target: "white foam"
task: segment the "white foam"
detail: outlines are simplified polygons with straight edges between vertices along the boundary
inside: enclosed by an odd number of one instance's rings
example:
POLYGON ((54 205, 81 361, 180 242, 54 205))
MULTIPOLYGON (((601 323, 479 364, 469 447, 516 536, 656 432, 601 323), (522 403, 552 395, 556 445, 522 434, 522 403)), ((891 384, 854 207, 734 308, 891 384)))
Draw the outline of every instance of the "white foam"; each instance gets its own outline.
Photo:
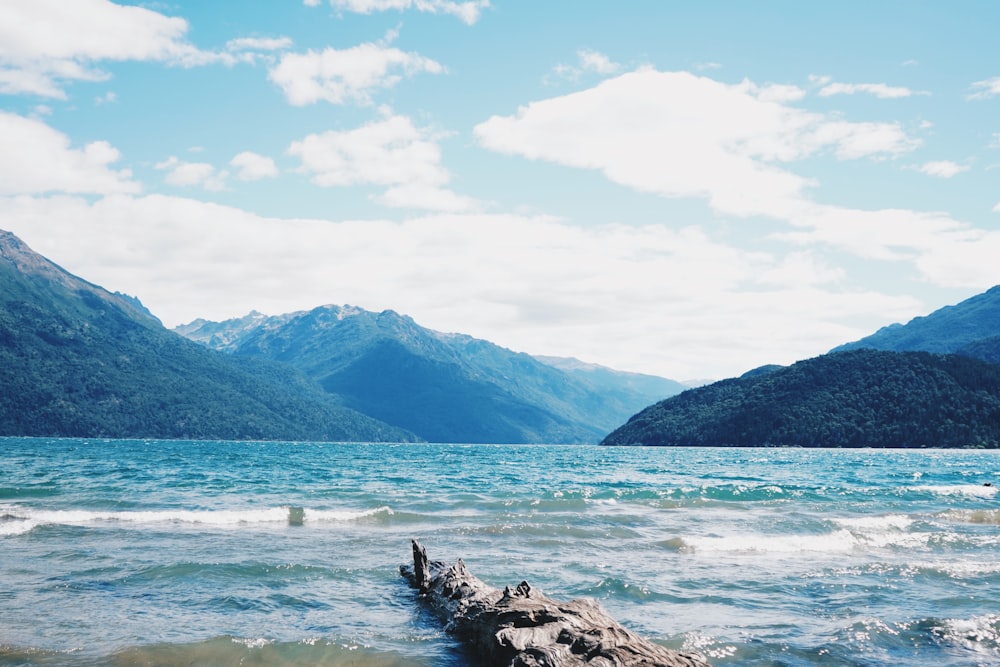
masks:
POLYGON ((681 550, 689 550, 697 552, 738 552, 786 554, 811 552, 830 553, 848 553, 854 551, 895 547, 904 547, 908 548, 926 546, 933 537, 933 533, 909 531, 915 521, 906 515, 892 514, 893 515, 848 517, 832 519, 835 529, 829 532, 814 534, 773 535, 758 533, 749 533, 718 536, 686 536, 679 542, 681 550))
MULTIPOLYGON (((0 524, 0 535, 13 535, 25 533, 41 525, 89 526, 107 524, 146 526, 150 525, 187 524, 220 527, 233 527, 290 523, 290 506, 232 510, 184 510, 180 509, 145 511, 85 510, 42 510, 9 505, 0 507, 0 516, 6 517, 0 524)), ((380 507, 375 509, 358 511, 303 508, 302 523, 326 523, 352 521, 379 514, 393 514, 390 507, 380 507)))
POLYGON ((830 533, 811 535, 788 535, 780 536, 760 534, 748 534, 719 537, 685 537, 682 543, 696 552, 705 552, 722 553, 726 552, 775 553, 796 553, 811 552, 834 553, 848 553, 857 546, 858 542, 850 531, 843 529, 830 533))
POLYGON ((955 485, 920 485, 909 487, 903 487, 909 490, 927 492, 947 496, 963 496, 987 498, 992 498, 996 496, 999 488, 995 486, 987 486, 979 484, 957 484, 955 485))
POLYGON ((967 619, 949 619, 944 622, 942 635, 951 641, 975 653, 985 654, 996 657, 1000 650, 1000 615, 991 614, 967 619))
POLYGON ((891 515, 838 518, 832 519, 836 524, 850 530, 864 531, 868 532, 873 531, 900 531, 908 529, 912 525, 913 521, 909 516, 896 514, 891 515))
POLYGON ((0 536, 10 536, 23 534, 29 532, 39 524, 34 521, 23 519, 13 519, 0 522, 0 536))
POLYGON ((973 561, 961 562, 955 562, 935 561, 921 566, 938 571, 950 577, 958 579, 973 577, 993 575, 1000 574, 1000 562, 973 561))
POLYGON ((872 548, 904 547, 909 548, 925 546, 933 536, 930 532, 908 532, 915 521, 906 515, 892 515, 840 518, 833 519, 834 523, 851 532, 859 546, 872 548))

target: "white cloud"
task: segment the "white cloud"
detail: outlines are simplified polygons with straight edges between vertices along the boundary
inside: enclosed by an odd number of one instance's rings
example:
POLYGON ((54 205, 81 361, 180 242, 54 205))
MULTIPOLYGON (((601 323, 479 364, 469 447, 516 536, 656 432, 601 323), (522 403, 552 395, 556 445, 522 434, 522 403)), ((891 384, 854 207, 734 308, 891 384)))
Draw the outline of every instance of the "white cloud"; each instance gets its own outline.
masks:
POLYGON ((228 177, 228 172, 224 171, 218 172, 213 165, 206 163, 185 162, 172 155, 166 160, 156 164, 154 168, 168 172, 165 179, 168 184, 184 187, 200 187, 209 191, 220 191, 225 189, 225 182, 228 177))
POLYGON ((36 118, 27 118, 0 110, 0 194, 29 194, 53 192, 105 194, 114 193, 137 193, 141 186, 134 181, 130 170, 112 170, 110 166, 120 159, 120 153, 106 141, 91 142, 80 148, 71 147, 69 138, 36 118))
POLYGON ((591 50, 582 50, 577 53, 582 69, 589 71, 593 71, 602 74, 613 74, 618 72, 622 68, 619 64, 614 62, 605 54, 591 50))
POLYGON ((257 180, 274 177, 278 175, 278 170, 274 161, 272 158, 248 151, 244 151, 233 157, 229 164, 239 170, 237 177, 241 180, 248 181, 257 180))
POLYGON ((269 79, 280 87, 291 104, 301 106, 324 100, 334 104, 343 104, 350 101, 366 104, 371 103, 371 92, 376 89, 393 87, 403 76, 412 76, 420 72, 443 73, 444 67, 435 61, 415 53, 405 52, 387 45, 393 36, 390 32, 387 40, 377 43, 367 43, 341 50, 326 47, 322 52, 284 53, 278 64, 269 71, 269 79))
POLYGON ((999 203, 995 205, 992 210, 994 212, 1000 213, 1000 203, 999 203))
POLYGON ((61 99, 66 97, 64 87, 70 81, 104 81, 110 76, 94 66, 101 61, 158 61, 185 66, 191 66, 217 62, 233 62, 232 56, 201 51, 183 39, 188 27, 186 20, 168 16, 137 6, 121 6, 105 0, 6 0, 0 4, 0 94, 30 94, 61 99))
POLYGON ((577 64, 573 65, 559 64, 554 67, 552 71, 558 78, 574 81, 579 80, 584 73, 591 72, 603 75, 609 75, 614 74, 621 70, 621 65, 612 61, 607 55, 596 51, 584 49, 577 51, 577 64))
POLYGON ((478 208, 476 201, 457 195, 444 187, 450 182, 450 174, 441 164, 440 148, 429 131, 415 127, 409 117, 389 115, 382 119, 352 130, 312 134, 291 144, 287 152, 302 159, 302 172, 310 174, 312 182, 325 187, 340 187, 358 185, 375 185, 387 188, 378 201, 388 206, 448 211, 458 211, 478 208))
POLYGON ((758 99, 764 102, 786 103, 798 101, 804 99, 807 92, 798 86, 782 84, 770 84, 762 87, 756 88, 755 94, 758 99))
POLYGON ((603 82, 590 90, 532 103, 511 116, 492 118, 474 128, 481 145, 500 152, 585 169, 599 170, 610 180, 633 189, 673 198, 701 198, 719 214, 744 217, 763 216, 788 224, 790 231, 772 234, 772 240, 798 244, 815 252, 845 252, 868 261, 891 262, 906 266, 926 282, 943 287, 983 287, 996 283, 995 261, 988 259, 988 252, 1000 252, 1000 233, 984 232, 946 214, 902 209, 867 210, 817 203, 811 195, 815 180, 791 171, 791 162, 830 153, 838 159, 895 158, 920 144, 906 135, 897 124, 846 121, 839 117, 813 113, 761 99, 759 88, 749 83, 730 85, 688 74, 643 70, 603 82))
POLYGON ((840 159, 895 157, 916 147, 920 141, 909 138, 897 123, 853 123, 769 101, 768 90, 747 81, 733 86, 684 72, 661 72, 644 69, 604 81, 592 89, 529 104, 510 117, 495 116, 475 127, 474 132, 481 145, 492 150, 575 167, 600 170, 614 182, 639 190, 673 198, 702 197, 719 213, 742 216, 763 215, 784 220, 801 208, 814 181, 787 170, 782 164, 831 151, 840 159))
POLYGON ((1000 77, 994 77, 990 79, 978 81, 972 84, 973 92, 968 95, 966 99, 986 99, 1000 94, 1000 77))
POLYGON ((1000 232, 980 229, 955 219, 944 213, 915 211, 903 209, 864 210, 811 204, 802 208, 794 223, 803 231, 775 235, 778 239, 813 247, 824 245, 845 250, 863 259, 908 264, 917 272, 921 280, 938 287, 986 289, 996 283, 995 258, 1000 252, 1000 232))
POLYGON ((917 167, 917 171, 932 176, 943 178, 951 178, 960 173, 969 171, 970 167, 966 165, 962 165, 950 160, 943 160, 939 161, 933 161, 927 162, 917 167))
POLYGON ((91 203, 82 198, 0 198, 0 216, 11 231, 67 269, 105 287, 135 294, 170 327, 202 316, 217 319, 239 316, 253 309, 274 314, 315 307, 324 303, 350 303, 372 310, 395 309, 436 330, 465 332, 529 353, 568 355, 619 368, 658 373, 677 378, 735 375, 763 363, 790 363, 870 332, 875 326, 912 317, 926 309, 914 299, 843 287, 840 273, 814 253, 797 251, 785 256, 741 250, 692 227, 607 225, 582 227, 547 217, 500 215, 437 215, 396 222, 377 220, 339 221, 264 218, 235 208, 154 194, 146 197, 112 196, 91 203))
POLYGON ((283 50, 291 47, 293 43, 291 39, 287 37, 279 37, 277 38, 239 38, 228 41, 226 45, 228 51, 234 52, 239 51, 264 51, 283 50))
POLYGON ((858 84, 836 83, 827 83, 818 93, 822 98, 837 95, 853 95, 859 93, 869 94, 882 99, 892 99, 909 97, 917 93, 906 87, 890 86, 883 83, 864 83, 858 84))
MULTIPOLYGON (((476 23, 480 17, 482 11, 490 6, 489 0, 474 0, 462 2, 457 2, 449 0, 330 0, 331 6, 336 9, 367 14, 379 11, 395 10, 399 11, 413 9, 424 12, 453 15, 469 25, 476 23)), ((306 6, 317 6, 321 4, 321 0, 305 0, 306 6)))

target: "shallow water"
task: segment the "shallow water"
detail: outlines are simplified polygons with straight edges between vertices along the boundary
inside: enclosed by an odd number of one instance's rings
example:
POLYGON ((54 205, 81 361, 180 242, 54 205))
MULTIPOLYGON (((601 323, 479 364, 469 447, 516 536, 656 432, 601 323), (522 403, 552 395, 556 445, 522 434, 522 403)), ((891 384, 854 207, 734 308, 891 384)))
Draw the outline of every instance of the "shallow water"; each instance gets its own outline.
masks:
POLYGON ((421 539, 433 559, 463 558, 477 576, 499 587, 525 579, 554 598, 594 597, 621 623, 667 646, 701 651, 716 665, 1000 665, 1000 451, 608 448, 565 446, 376 445, 0 439, 0 665, 467 665, 471 660, 424 611, 397 570, 410 556, 410 538, 421 539))

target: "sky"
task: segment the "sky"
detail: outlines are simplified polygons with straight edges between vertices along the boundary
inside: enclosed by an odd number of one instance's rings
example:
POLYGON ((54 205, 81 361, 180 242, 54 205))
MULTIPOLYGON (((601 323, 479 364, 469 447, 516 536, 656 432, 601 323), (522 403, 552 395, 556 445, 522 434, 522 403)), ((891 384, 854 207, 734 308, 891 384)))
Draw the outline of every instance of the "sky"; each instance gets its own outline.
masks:
POLYGON ((789 364, 977 294, 1000 282, 1000 4, 992 1, 906 1, 462 0, 1 0, 0 5, 0 225, 76 276, 139 298, 166 326, 243 316, 252 310, 274 315, 331 304, 398 312, 433 330, 470 334, 520 352, 563 357, 681 380, 722 379, 767 364, 789 364))

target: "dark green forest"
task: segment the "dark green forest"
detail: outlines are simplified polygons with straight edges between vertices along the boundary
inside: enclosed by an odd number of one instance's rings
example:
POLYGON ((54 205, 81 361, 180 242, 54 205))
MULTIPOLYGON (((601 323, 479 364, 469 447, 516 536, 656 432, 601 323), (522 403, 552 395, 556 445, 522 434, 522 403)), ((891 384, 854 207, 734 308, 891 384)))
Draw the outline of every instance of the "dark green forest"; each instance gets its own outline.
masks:
POLYGON ((971 447, 1000 448, 1000 366, 966 356, 911 352, 891 352, 862 349, 825 355, 762 373, 754 373, 688 391, 642 410, 603 441, 607 445, 858 447, 971 447))

